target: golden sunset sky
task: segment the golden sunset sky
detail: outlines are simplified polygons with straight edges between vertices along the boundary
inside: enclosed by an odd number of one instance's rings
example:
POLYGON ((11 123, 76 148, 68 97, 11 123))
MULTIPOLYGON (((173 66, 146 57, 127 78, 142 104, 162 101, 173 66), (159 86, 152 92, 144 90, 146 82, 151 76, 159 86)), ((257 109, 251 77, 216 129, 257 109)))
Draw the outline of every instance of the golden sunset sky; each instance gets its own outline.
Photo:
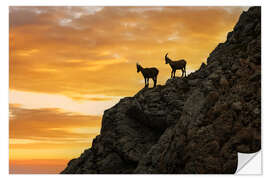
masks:
MULTIPOLYGON (((78 7, 18 7, 12 6, 9 10, 9 82, 10 123, 9 130, 9 143, 10 173, 59 173, 70 159, 77 157, 87 148, 91 146, 92 139, 100 132, 101 118, 104 110, 110 108, 124 96, 132 96, 145 85, 141 74, 137 74, 135 65, 138 61, 143 67, 155 67, 159 68, 158 84, 164 84, 170 76, 170 67, 165 64, 164 55, 168 52, 171 59, 187 59, 187 73, 197 70, 218 43, 225 41, 227 34, 234 26, 243 10, 247 11, 248 7, 78 7)), ((152 87, 152 80, 149 85, 152 87)), ((180 70, 177 75, 181 75, 180 70)))

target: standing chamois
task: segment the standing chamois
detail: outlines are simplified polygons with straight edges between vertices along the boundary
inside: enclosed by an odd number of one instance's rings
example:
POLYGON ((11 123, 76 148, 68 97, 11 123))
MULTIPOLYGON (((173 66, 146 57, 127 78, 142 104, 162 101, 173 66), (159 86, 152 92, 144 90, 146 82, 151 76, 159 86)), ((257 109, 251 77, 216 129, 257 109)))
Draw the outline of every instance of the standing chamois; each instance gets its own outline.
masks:
POLYGON ((155 87, 157 82, 157 78, 159 71, 158 69, 154 67, 148 68, 144 68, 140 65, 137 63, 136 62, 137 72, 137 73, 141 72, 144 77, 145 81, 145 87, 148 87, 149 85, 149 78, 151 78, 153 80, 154 84, 153 88, 154 87, 155 87))
POLYGON ((175 74, 176 70, 180 69, 181 71, 182 69, 182 76, 180 77, 183 77, 183 74, 186 78, 186 61, 183 59, 175 61, 172 61, 168 56, 167 58, 168 52, 165 56, 165 64, 168 64, 168 62, 172 69, 171 76, 171 78, 175 78, 175 74))

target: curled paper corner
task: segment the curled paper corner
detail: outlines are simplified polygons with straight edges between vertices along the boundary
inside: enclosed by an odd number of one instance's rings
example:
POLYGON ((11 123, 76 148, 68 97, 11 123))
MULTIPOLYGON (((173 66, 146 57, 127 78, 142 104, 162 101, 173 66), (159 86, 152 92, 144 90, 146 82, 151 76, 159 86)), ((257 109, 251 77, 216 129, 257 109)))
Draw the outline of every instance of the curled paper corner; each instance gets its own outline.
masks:
POLYGON ((254 153, 238 153, 238 164, 237 169, 235 174, 240 175, 258 175, 262 174, 261 161, 261 151, 254 153))

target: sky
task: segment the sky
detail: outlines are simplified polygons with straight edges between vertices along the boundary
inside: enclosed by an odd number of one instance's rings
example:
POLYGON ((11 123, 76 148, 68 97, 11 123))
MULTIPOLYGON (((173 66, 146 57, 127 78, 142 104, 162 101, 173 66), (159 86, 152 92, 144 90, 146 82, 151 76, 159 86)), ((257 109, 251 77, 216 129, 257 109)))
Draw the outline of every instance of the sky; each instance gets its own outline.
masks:
MULTIPOLYGON (((58 6, 44 7, 10 6, 9 11, 9 117, 9 147, 10 173, 14 174, 37 173, 58 173, 63 170, 70 159, 78 157, 85 149, 90 147, 94 137, 100 133, 101 122, 103 111, 111 107, 118 102, 121 97, 132 96, 144 86, 144 80, 141 74, 136 73, 136 61, 144 67, 155 67, 159 69, 158 84, 164 84, 170 76, 170 67, 165 63, 164 57, 167 52, 171 60, 185 59, 187 63, 187 73, 192 72, 199 68, 202 62, 206 63, 206 59, 214 48, 220 43, 225 41, 228 32, 232 31, 240 15, 248 7, 102 7, 58 6)), ((178 71, 175 75, 180 76, 182 72, 178 71)), ((150 80, 150 87, 154 84, 150 80)))

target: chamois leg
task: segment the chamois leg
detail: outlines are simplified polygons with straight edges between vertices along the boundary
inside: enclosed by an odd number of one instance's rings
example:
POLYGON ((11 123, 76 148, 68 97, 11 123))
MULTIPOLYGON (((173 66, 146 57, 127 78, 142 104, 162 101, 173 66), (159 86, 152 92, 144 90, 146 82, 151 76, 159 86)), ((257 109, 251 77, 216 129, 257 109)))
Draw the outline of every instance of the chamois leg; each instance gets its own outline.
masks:
POLYGON ((145 86, 146 88, 147 84, 146 78, 144 78, 145 82, 145 86))
POLYGON ((151 78, 153 81, 153 87, 155 87, 155 77, 151 78))
POLYGON ((171 78, 173 78, 173 69, 171 72, 171 78))
POLYGON ((157 76, 155 77, 154 78, 154 87, 156 87, 157 80, 157 76))
POLYGON ((183 77, 184 73, 184 71, 185 70, 181 69, 182 73, 181 77, 183 77))
POLYGON ((174 79, 175 77, 176 69, 175 71, 174 69, 174 79))
POLYGON ((149 85, 149 78, 146 78, 146 82, 147 82, 146 86, 148 89, 149 85))

